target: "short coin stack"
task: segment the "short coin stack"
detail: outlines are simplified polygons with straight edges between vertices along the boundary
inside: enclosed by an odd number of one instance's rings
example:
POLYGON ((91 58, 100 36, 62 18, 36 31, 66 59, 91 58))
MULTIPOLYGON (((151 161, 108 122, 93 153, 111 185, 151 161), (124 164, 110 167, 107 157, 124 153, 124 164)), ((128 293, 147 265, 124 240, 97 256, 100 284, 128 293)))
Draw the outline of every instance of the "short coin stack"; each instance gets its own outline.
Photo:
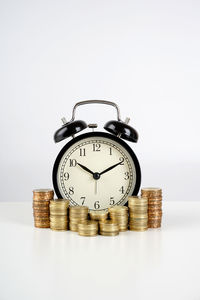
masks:
POLYGON ((130 230, 139 231, 144 231, 148 229, 148 212, 147 214, 148 206, 148 202, 146 198, 138 197, 134 196, 130 196, 128 200, 129 212, 129 228, 130 230))
POLYGON ((80 221, 78 224, 78 234, 82 236, 89 236, 87 237, 96 236, 98 233, 98 222, 96 221, 90 220, 86 220, 84 221, 80 221))
POLYGON ((162 213, 162 190, 159 188, 143 188, 142 190, 141 188, 141 193, 142 197, 144 197, 148 199, 148 227, 151 228, 157 228, 161 227, 162 213))
POLYGON ((107 220, 99 222, 100 230, 100 234, 104 236, 114 236, 119 234, 119 226, 117 222, 112 220, 107 220))
POLYGON ((110 208, 109 207, 109 211, 110 219, 117 222, 119 226, 119 231, 127 231, 128 229, 128 207, 124 206, 115 206, 110 208))
POLYGON ((40 228, 48 228, 50 227, 49 212, 49 204, 51 199, 52 201, 54 194, 53 190, 49 189, 36 189, 34 190, 33 191, 33 209, 34 221, 35 227, 40 228))
POLYGON ((63 231, 67 230, 68 228, 68 214, 69 200, 65 199, 57 199, 55 200, 51 200, 50 203, 50 227, 52 230, 63 231))
POLYGON ((106 221, 104 220, 108 219, 108 211, 90 211, 89 215, 91 220, 100 221, 106 221))
POLYGON ((69 229, 72 231, 78 231, 78 223, 80 222, 88 219, 88 212, 89 210, 87 206, 71 206, 69 209, 69 229))

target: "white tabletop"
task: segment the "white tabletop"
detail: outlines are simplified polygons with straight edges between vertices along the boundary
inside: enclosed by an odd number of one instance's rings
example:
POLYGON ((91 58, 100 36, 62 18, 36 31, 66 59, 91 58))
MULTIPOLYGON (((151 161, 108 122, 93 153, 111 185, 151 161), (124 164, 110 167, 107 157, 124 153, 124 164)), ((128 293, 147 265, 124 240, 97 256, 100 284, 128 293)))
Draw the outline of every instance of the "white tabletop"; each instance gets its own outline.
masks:
POLYGON ((124 232, 115 237, 80 237, 77 233, 69 232, 55 232, 48 229, 38 229, 33 227, 32 203, 0 203, 0 300, 60 299, 108 299, 121 299, 188 300, 200 300, 200 202, 163 202, 163 225, 161 229, 152 229, 145 232, 124 232))

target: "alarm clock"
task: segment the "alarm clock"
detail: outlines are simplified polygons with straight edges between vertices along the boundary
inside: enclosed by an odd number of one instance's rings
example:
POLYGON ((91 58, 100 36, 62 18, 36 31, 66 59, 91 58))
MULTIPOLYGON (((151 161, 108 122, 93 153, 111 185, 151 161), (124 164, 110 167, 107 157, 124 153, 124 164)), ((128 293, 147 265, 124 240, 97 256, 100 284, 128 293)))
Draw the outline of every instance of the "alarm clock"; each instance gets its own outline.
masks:
POLYGON ((87 100, 76 103, 73 108, 71 121, 67 122, 65 118, 62 118, 63 126, 56 131, 54 135, 54 140, 56 143, 71 137, 71 139, 61 150, 56 159, 53 169, 53 183, 56 194, 58 198, 69 199, 71 206, 88 206, 91 211, 96 210, 102 211, 116 205, 127 205, 128 196, 137 194, 139 190, 141 181, 141 172, 139 163, 135 154, 129 145, 124 140, 136 143, 138 139, 138 132, 128 124, 130 119, 126 118, 125 123, 121 120, 119 107, 114 102, 102 100, 87 100), (106 132, 100 131, 96 131, 97 124, 91 124, 87 125, 85 121, 79 120, 75 120, 75 112, 78 106, 89 104, 99 104, 110 105, 116 108, 117 114, 117 120, 108 121, 104 126, 106 132), (91 132, 89 132, 78 135, 76 135, 87 128, 91 128, 91 132))

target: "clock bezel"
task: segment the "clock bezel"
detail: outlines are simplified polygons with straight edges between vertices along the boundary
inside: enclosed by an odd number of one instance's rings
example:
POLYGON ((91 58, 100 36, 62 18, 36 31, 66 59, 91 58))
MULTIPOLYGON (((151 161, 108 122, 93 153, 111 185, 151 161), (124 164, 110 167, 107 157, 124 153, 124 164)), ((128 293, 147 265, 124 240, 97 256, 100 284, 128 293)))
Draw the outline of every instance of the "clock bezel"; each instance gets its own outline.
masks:
MULTIPOLYGON (((60 151, 58 154, 54 163, 52 175, 53 184, 55 192, 58 198, 63 198, 59 190, 57 180, 57 174, 60 161, 62 158, 64 153, 72 146, 77 142, 81 141, 83 139, 91 137, 101 137, 110 139, 118 143, 123 147, 124 147, 131 157, 134 163, 136 172, 136 180, 135 187, 133 191, 132 195, 137 195, 139 191, 141 183, 141 170, 138 159, 137 158, 135 154, 129 145, 121 139, 115 136, 105 132, 94 131, 94 132, 85 133, 78 136, 69 141, 60 151)), ((123 205, 127 205, 127 201, 126 203, 123 205)))

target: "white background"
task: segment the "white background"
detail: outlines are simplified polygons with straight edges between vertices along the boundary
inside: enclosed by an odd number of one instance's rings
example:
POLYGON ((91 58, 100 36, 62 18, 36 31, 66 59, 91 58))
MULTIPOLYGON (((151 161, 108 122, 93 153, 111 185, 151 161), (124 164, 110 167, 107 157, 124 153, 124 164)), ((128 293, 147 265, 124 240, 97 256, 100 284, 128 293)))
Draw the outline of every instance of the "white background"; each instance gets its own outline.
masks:
MULTIPOLYGON (((116 0, 102 1, 91 0, 51 1, 40 0, 30 1, 0 1, 0 102, 0 131, 1 138, 0 159, 1 173, 0 182, 1 194, 0 201, 31 201, 33 188, 52 187, 51 177, 52 167, 57 154, 65 143, 53 144, 53 133, 61 126, 60 118, 64 116, 70 120, 73 105, 78 101, 86 99, 105 99, 118 102, 123 120, 128 115, 131 119, 130 125, 136 128, 140 135, 138 144, 130 144, 140 160, 143 177, 142 186, 161 186, 164 191, 164 198, 168 200, 199 200, 200 144, 199 140, 200 60, 199 56, 200 50, 200 1, 185 0, 151 1, 147 0, 133 1, 116 0)), ((94 105, 77 109, 77 119, 83 119, 88 123, 97 122, 100 130, 105 122, 116 117, 116 113, 113 108, 94 105)))

